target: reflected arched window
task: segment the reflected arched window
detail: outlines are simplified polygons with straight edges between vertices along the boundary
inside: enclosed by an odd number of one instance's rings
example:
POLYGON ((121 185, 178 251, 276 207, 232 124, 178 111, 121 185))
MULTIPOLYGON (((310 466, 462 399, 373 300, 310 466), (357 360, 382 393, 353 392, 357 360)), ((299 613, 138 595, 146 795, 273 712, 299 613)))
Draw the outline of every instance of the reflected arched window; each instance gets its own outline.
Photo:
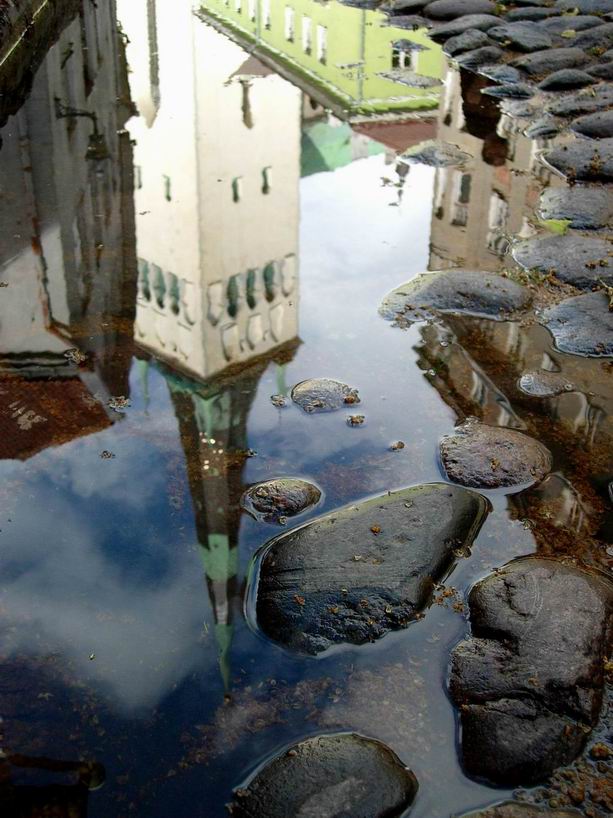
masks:
POLYGON ((172 273, 168 273, 168 280, 169 284, 168 291, 171 311, 176 315, 178 315, 180 310, 180 288, 177 276, 172 273))
POLYGON ((155 300, 159 307, 163 309, 165 300, 166 286, 163 273, 160 267, 154 264, 151 265, 153 272, 153 290, 155 294, 155 300))
POLYGON ((246 287, 246 297, 247 303, 250 309, 254 309, 257 302, 256 292, 257 282, 256 283, 257 270, 252 269, 247 272, 246 287))
POLYGON ((239 307, 240 290, 238 280, 238 276, 234 275, 229 279, 227 289, 227 299, 228 303, 227 310, 229 316, 233 318, 237 315, 239 307))
POLYGON ((144 260, 139 258, 138 262, 139 284, 140 295, 147 301, 151 301, 151 289, 149 275, 149 264, 144 260))
POLYGON ((263 277, 266 301, 271 302, 276 298, 277 282, 277 274, 275 262, 271 262, 266 265, 263 271, 263 277))

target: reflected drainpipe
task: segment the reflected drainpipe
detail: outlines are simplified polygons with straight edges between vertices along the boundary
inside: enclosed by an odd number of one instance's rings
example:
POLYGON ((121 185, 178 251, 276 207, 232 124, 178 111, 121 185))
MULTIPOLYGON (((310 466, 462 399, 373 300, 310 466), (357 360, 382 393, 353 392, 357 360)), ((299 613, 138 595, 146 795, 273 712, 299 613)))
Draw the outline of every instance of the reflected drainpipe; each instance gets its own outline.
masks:
POLYGON ((360 41, 360 54, 359 61, 360 65, 358 69, 358 103, 362 105, 364 92, 364 73, 365 59, 366 37, 366 11, 364 8, 361 12, 360 41))

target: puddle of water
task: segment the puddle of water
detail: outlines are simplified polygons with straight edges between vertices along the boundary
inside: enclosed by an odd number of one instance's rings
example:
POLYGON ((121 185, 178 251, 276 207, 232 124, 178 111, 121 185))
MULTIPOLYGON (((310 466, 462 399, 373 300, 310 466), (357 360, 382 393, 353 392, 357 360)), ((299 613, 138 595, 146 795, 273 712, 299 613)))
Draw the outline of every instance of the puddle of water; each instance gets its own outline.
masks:
POLYGON ((611 369, 609 363, 556 353, 544 328, 518 323, 455 318, 402 330, 383 320, 376 310, 385 293, 423 271, 461 264, 475 269, 502 270, 511 234, 531 235, 541 186, 561 183, 537 162, 537 149, 491 102, 481 102, 479 80, 457 74, 423 33, 394 29, 372 10, 304 0, 289 15, 284 4, 208 0, 199 20, 185 3, 118 3, 127 49, 129 88, 112 3, 98 1, 68 20, 31 79, 18 82, 0 131, 0 279, 3 283, 0 334, 3 444, 0 554, 3 751, 14 758, 7 799, 54 798, 80 815, 223 816, 232 790, 279 748, 323 729, 353 729, 386 742, 417 775, 420 787, 412 816, 445 816, 504 798, 505 793, 465 778, 458 760, 456 716, 445 690, 450 648, 468 631, 465 609, 452 606, 479 578, 518 555, 573 554, 603 565, 601 542, 610 542, 611 369), (469 415, 528 431, 552 449, 555 469, 544 483, 518 494, 488 493, 494 509, 471 551, 446 580, 460 595, 430 609, 423 620, 370 646, 338 649, 318 660, 292 656, 248 627, 243 606, 253 555, 278 529, 241 513, 240 496, 249 485, 287 473, 322 487, 325 499, 310 516, 395 488, 445 479, 437 455, 439 438, 469 415), (293 404, 277 409, 269 400, 309 377, 333 377, 359 388, 364 425, 351 429, 343 412, 308 415, 293 404), (436 168, 398 161, 406 150, 434 138, 455 144, 474 157, 464 168, 436 168), (542 367, 563 373, 575 389, 535 403, 517 387, 521 373, 542 367), (74 785, 75 764, 85 759, 104 765, 107 784, 86 794, 74 785), (418 89, 398 81, 399 71, 442 80, 444 84, 418 89), (60 775, 74 781, 64 792, 31 789, 60 775), (66 769, 45 770, 44 758, 67 761, 66 769))

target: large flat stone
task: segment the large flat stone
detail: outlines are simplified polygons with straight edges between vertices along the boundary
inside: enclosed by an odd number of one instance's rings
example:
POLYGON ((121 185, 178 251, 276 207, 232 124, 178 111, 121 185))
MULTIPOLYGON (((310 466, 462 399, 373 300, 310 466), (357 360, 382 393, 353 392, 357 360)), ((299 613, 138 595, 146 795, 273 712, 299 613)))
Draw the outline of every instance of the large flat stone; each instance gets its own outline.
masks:
POLYGON ((484 317, 496 320, 504 320, 514 313, 525 308, 531 303, 530 291, 507 278, 492 273, 459 269, 432 272, 422 274, 392 291, 384 298, 379 311, 387 320, 417 321, 430 319, 438 313, 460 313, 484 317))
POLYGON ((347 816, 354 818, 398 818, 406 813, 417 793, 418 783, 414 775, 387 746, 380 742, 354 733, 336 733, 307 738, 280 754, 259 771, 246 786, 236 790, 229 811, 234 818, 331 818, 347 816))
POLYGON ((609 297, 603 292, 595 292, 566 299, 558 304, 543 311, 541 321, 553 335, 556 347, 562 352, 591 357, 613 357, 613 313, 609 307, 609 297))
POLYGON ((259 567, 256 598, 256 616, 260 630, 271 639, 295 651, 316 655, 341 642, 359 645, 379 639, 389 632, 407 627, 429 602, 434 586, 454 564, 457 550, 470 546, 487 513, 487 503, 480 495, 462 488, 445 484, 427 484, 380 496, 326 515, 273 539, 266 548, 259 567))
POLYGON ((460 643, 453 651, 450 689, 453 700, 460 706, 462 730, 462 760, 467 773, 499 785, 529 784, 542 781, 558 767, 573 760, 582 749, 591 728, 596 724, 602 701, 605 657, 610 655, 613 614, 613 586, 607 577, 553 560, 534 557, 516 560, 475 585, 469 596, 472 637, 460 643))
POLYGON ((550 235, 538 236, 516 243, 512 250, 513 257, 520 266, 529 271, 536 271, 544 275, 553 274, 559 279, 580 289, 592 289, 601 280, 613 282, 613 244, 603 239, 572 234, 562 235, 550 235))

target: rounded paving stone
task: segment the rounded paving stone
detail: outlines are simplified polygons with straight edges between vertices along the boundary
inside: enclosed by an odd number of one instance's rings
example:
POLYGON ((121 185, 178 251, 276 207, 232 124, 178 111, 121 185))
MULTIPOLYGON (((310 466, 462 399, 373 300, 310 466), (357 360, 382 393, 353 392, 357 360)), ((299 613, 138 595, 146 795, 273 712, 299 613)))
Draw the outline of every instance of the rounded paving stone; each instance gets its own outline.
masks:
POLYGON ((488 36, 495 40, 508 46, 515 51, 527 52, 534 52, 549 48, 551 48, 553 44, 551 36, 545 31, 532 22, 514 22, 494 27, 488 30, 488 36))
POLYGON ((611 47, 613 43, 613 23, 606 23, 577 34, 573 41, 576 47, 580 48, 587 52, 591 49, 603 50, 611 47))
POLYGON ((428 3, 424 10, 425 17, 438 20, 453 20, 464 15, 477 14, 493 14, 495 6, 492 0, 433 0, 433 2, 428 3))
POLYGON ((490 79, 507 85, 521 81, 522 76, 518 69, 506 64, 486 64, 478 67, 478 73, 490 79))
POLYGON ((555 91, 575 89, 587 86, 593 84, 594 78, 587 72, 576 69, 562 69, 552 73, 538 84, 539 89, 546 91, 555 91))
POLYGON ((294 386, 291 393, 292 400, 308 413, 332 411, 360 402, 358 391, 344 383, 332 379, 323 378, 319 379, 309 379, 301 382, 294 386))
POLYGON ((613 84, 602 84, 574 93, 563 95, 544 106, 546 111, 559 116, 572 117, 601 111, 613 103, 613 84))
POLYGON ((562 69, 581 67, 589 62, 590 58, 580 48, 568 47, 569 48, 548 49, 526 55, 515 60, 512 65, 531 76, 544 76, 562 69))
POLYGON ((568 15, 551 17, 538 22, 538 26, 543 29, 552 34, 562 34, 567 31, 571 30, 576 32, 590 29, 603 23, 602 18, 592 15, 574 15, 570 19, 568 15))
POLYGON ((427 320, 439 313, 460 313, 504 321, 513 313, 525 308, 531 303, 530 291, 507 278, 491 273, 461 269, 429 272, 422 274, 392 291, 385 297, 380 307, 380 314, 388 320, 415 321, 427 320))
POLYGON ((504 52, 496 46, 486 46, 462 54, 457 57, 456 61, 461 67, 472 70, 477 69, 480 65, 492 63, 504 57, 504 52))
POLYGON ((435 26, 428 32, 435 41, 446 40, 451 37, 458 35, 469 29, 476 29, 485 31, 500 23, 500 18, 493 15, 485 14, 477 14, 473 15, 465 15, 457 19, 450 22, 435 26))
POLYGON ((463 33, 447 40, 444 46, 444 50, 446 54, 453 56, 485 46, 493 44, 487 34, 481 31, 474 29, 469 29, 463 33))
POLYGON ((518 82, 513 84, 492 86, 482 89, 481 93, 495 98, 506 99, 528 99, 534 96, 535 92, 534 87, 522 82, 518 82))
POLYGON ((613 12, 613 0, 556 0, 554 6, 564 11, 572 11, 576 9, 583 14, 601 14, 613 12))
POLYGON ((462 150, 456 145, 440 141, 430 140, 421 143, 408 149, 408 150, 398 156, 398 161, 411 164, 421 164, 433 167, 438 167, 461 166, 473 158, 471 155, 462 150))
POLYGON ((469 419, 442 439, 440 446, 442 464, 449 479, 458 484, 472 488, 493 489, 504 487, 526 487, 539 481, 551 471, 552 459, 550 452, 538 441, 514 429, 485 425, 474 419, 469 419))
POLYGON ((537 7, 527 7, 523 8, 516 8, 511 10, 505 15, 505 19, 510 22, 519 21, 540 21, 551 18, 562 14, 561 10, 548 7, 547 8, 537 7))
POLYGON ((588 74, 596 79, 611 80, 613 79, 613 61, 609 61, 598 65, 588 67, 585 69, 588 74))
POLYGON ((582 116, 572 122, 570 127, 574 131, 588 137, 595 139, 609 138, 613 136, 613 110, 609 110, 582 116))
POLYGON ((449 572, 461 552, 470 547, 489 510, 488 502, 478 494, 462 487, 434 482, 384 494, 324 515, 275 538, 264 547, 250 595, 255 601, 255 616, 259 630, 270 639, 294 652, 317 655, 336 645, 363 645, 405 628, 421 617, 425 607, 429 605, 435 585, 449 572))
POLYGON ((566 299, 558 304, 543 311, 540 319, 542 324, 547 327, 553 336, 556 348, 563 352, 588 357, 613 357, 613 312, 609 307, 609 299, 604 292, 595 292, 566 299))
POLYGON ((541 218, 547 220, 551 219, 568 221, 570 227, 578 229, 596 229, 604 227, 611 223, 613 216, 613 192, 606 188, 599 187, 575 185, 567 188, 548 188, 541 195, 539 205, 539 214, 541 218))
POLYGON ((530 396, 543 398, 556 396, 566 392, 572 391, 574 387, 572 383, 559 373, 543 370, 524 373, 519 379, 518 384, 521 391, 530 396))
POLYGON ((322 495, 320 489, 312 483, 296 478, 278 478, 252 485, 242 496, 240 505, 258 521, 283 523, 285 518, 293 517, 302 513, 316 505, 320 500, 322 495))
POLYGON ((528 127, 524 130, 524 135, 531 139, 546 139, 557 135, 561 129, 560 121, 550 115, 545 115, 538 118, 528 127))
POLYGON ((591 289, 601 280, 613 282, 613 244, 603 239, 573 235, 549 235, 539 236, 518 242, 512 249, 513 259, 527 271, 537 271, 544 275, 553 274, 559 279, 580 289, 591 289))
POLYGON ((613 138, 596 141, 578 140, 572 144, 560 146, 544 154, 543 158, 546 164, 558 171, 571 181, 579 180, 586 181, 601 181, 608 182, 613 181, 613 138))
POLYGON ((397 818, 404 815, 415 799, 418 787, 417 779, 389 747, 378 741, 353 733, 337 733, 310 737, 289 748, 272 760, 251 779, 247 785, 236 790, 228 812, 235 818, 335 818, 345 815, 354 818, 397 818))
POLYGON ((613 582, 602 572, 584 570, 557 560, 532 556, 514 560, 475 584, 468 597, 472 636, 453 648, 449 688, 453 701, 460 707, 462 763, 468 774, 500 786, 525 786, 545 782, 556 769, 573 761, 581 752, 601 710, 605 674, 603 666, 610 654, 613 619, 613 582))
POLYGON ((538 110, 538 109, 535 103, 529 100, 519 100, 505 99, 501 101, 501 109, 504 113, 513 118, 523 118, 534 117, 538 110))

